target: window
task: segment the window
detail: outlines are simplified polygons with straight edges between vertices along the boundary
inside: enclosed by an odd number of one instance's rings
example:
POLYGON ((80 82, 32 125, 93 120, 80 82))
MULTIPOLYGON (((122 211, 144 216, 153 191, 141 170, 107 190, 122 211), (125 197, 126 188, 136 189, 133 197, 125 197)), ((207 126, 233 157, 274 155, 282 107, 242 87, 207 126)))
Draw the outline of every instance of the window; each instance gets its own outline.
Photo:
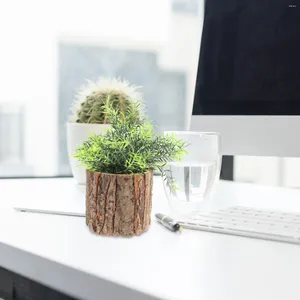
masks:
MULTIPOLYGON (((121 76, 143 87, 147 112, 161 130, 181 130, 188 127, 193 98, 203 17, 203 0, 94 0, 64 1, 13 0, 2 3, 0 13, 0 32, 1 36, 0 77, 0 177, 47 176, 70 175, 70 171, 66 146, 66 122, 75 91, 87 78, 94 79, 99 76, 121 76)), ((235 157, 234 168, 234 180, 295 187, 300 187, 300 159, 293 158, 235 157)), ((228 164, 233 163, 229 157, 228 164)))
POLYGON ((70 175, 70 171, 66 146, 66 122, 75 91, 88 79, 94 79, 99 76, 123 76, 133 84, 142 85, 147 112, 161 130, 182 130, 188 125, 196 74, 203 13, 203 2, 196 0, 119 0, 39 1, 35 0, 21 1, 12 1, 2 4, 0 15, 0 31, 2 42, 0 65, 1 94, 0 103, 0 176, 47 176, 70 175))

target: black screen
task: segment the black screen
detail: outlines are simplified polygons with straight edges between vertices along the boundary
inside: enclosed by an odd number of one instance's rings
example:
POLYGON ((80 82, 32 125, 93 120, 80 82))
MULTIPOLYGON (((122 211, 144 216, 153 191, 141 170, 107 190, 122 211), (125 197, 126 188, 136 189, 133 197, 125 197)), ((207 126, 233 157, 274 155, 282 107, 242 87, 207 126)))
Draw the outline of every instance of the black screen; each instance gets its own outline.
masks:
POLYGON ((196 85, 193 114, 218 115, 300 115, 300 0, 206 0, 205 11, 196 85))

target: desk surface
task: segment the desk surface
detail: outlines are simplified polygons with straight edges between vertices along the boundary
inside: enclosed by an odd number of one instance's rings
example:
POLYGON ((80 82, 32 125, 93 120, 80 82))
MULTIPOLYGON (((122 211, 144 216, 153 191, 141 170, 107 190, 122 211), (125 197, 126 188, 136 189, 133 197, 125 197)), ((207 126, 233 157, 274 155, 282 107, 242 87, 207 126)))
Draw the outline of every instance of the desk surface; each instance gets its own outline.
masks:
MULTIPOLYGON (((203 232, 185 230, 182 234, 174 234, 153 221, 148 232, 138 237, 130 238, 114 238, 97 236, 90 233, 85 224, 84 218, 35 214, 15 212, 12 208, 14 204, 27 197, 40 201, 49 201, 62 204, 68 201, 76 201, 79 206, 84 202, 84 192, 76 187, 72 179, 34 179, 30 180, 0 180, 0 266, 15 272, 70 295, 89 300, 107 299, 142 300, 154 299, 175 300, 265 300, 300 299, 299 279, 300 275, 300 246, 203 232)), ((214 202, 216 206, 240 204, 265 208, 271 207, 300 212, 300 191, 280 188, 269 188, 246 184, 227 182, 220 182, 214 202)), ((168 212, 168 206, 164 195, 160 178, 155 178, 153 201, 153 212, 168 212)))

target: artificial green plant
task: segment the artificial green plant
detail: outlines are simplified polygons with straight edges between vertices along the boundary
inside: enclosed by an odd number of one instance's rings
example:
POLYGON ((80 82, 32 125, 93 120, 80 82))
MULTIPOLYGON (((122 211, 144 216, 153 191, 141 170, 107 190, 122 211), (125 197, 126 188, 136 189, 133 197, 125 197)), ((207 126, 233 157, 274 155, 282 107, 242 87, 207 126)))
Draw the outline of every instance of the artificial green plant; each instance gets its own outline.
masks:
POLYGON ((126 107, 126 112, 120 111, 113 106, 110 102, 106 102, 103 108, 105 114, 111 126, 104 134, 92 136, 80 146, 76 150, 75 157, 80 161, 83 166, 92 171, 117 174, 130 174, 143 173, 150 169, 159 169, 170 186, 172 184, 170 176, 169 179, 164 171, 164 167, 169 161, 180 160, 182 156, 186 153, 185 149, 186 145, 185 141, 179 139, 173 134, 159 135, 155 130, 149 119, 139 117, 140 105, 138 102, 133 102, 132 105, 126 107))

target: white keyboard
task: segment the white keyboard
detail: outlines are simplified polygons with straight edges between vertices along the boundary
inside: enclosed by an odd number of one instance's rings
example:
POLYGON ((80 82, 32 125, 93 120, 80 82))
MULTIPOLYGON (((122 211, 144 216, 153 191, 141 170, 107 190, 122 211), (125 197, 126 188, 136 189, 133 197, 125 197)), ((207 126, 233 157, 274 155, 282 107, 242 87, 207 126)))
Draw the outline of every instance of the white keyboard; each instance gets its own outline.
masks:
POLYGON ((280 211, 263 210, 252 208, 236 206, 222 210, 214 211, 209 213, 203 212, 199 212, 186 221, 179 222, 185 228, 221 233, 256 238, 291 243, 300 244, 300 214, 289 213, 280 211))

